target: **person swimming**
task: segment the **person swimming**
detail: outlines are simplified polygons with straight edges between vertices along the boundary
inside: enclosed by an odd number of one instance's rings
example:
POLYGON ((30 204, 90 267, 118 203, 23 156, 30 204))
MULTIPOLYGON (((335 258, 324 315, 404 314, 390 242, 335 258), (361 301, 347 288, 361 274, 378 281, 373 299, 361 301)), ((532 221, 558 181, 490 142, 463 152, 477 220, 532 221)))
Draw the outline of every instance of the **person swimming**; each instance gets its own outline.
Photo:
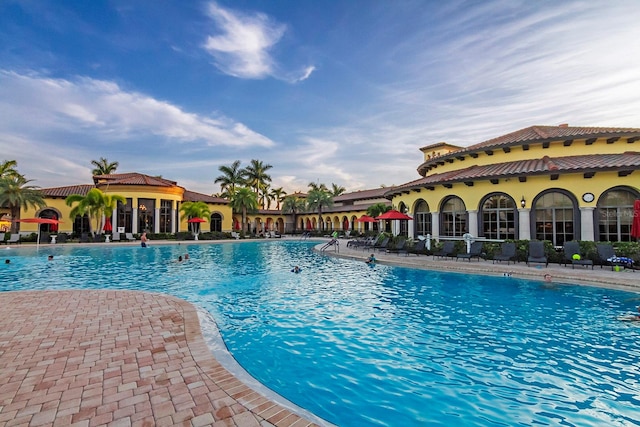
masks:
POLYGON ((376 262, 376 259, 373 253, 372 252, 365 262, 368 264, 372 264, 376 262))
POLYGON ((301 271, 300 267, 296 265, 291 271, 291 272, 298 273, 301 271))

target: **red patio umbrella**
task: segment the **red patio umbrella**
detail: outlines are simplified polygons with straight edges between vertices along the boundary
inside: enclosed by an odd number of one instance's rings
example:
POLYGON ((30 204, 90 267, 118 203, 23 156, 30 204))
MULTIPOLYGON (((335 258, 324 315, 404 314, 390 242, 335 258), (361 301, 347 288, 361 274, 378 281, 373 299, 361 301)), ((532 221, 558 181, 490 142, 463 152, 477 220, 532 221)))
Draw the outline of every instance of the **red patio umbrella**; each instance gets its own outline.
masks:
POLYGON ((634 204, 632 224, 631 231, 631 237, 636 238, 636 239, 640 238, 640 200, 635 200, 634 204))
POLYGON ((63 221, 61 221, 56 219, 46 218, 24 218, 26 219, 21 219, 15 220, 13 220, 17 222, 32 223, 37 223, 38 225, 37 242, 37 247, 39 246, 40 238, 40 225, 43 224, 48 224, 57 225, 63 221))
POLYGON ((105 225, 104 223, 103 230, 106 232, 111 232, 112 230, 112 226, 110 218, 106 218, 105 221, 105 225))
MULTIPOLYGON (((207 222, 207 220, 202 218, 196 217, 192 218, 190 218, 187 222, 191 224, 198 223, 198 224, 200 223, 207 222)), ((195 237, 197 241, 197 233, 194 230, 195 237)))
POLYGON ((375 218, 377 220, 412 220, 413 218, 397 210, 390 210, 375 218))
POLYGON ((369 222, 373 223, 377 221, 376 219, 372 217, 367 215, 364 215, 357 219, 356 218, 356 222, 369 222))

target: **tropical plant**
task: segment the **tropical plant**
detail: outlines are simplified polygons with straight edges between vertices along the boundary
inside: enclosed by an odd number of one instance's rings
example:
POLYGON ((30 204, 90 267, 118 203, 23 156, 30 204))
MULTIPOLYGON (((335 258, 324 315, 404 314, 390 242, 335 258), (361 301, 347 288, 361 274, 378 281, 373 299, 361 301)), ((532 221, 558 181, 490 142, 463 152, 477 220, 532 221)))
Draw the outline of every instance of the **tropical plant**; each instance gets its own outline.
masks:
POLYGON ((248 187, 242 187, 237 189, 230 199, 230 205, 235 212, 242 212, 242 229, 243 231, 246 223, 247 213, 252 213, 258 211, 258 203, 256 194, 248 187))
POLYGON ((377 203, 373 205, 372 205, 367 208, 367 215, 371 216, 371 217, 375 218, 392 209, 391 207, 383 203, 377 203))
POLYGON ((73 206, 69 215, 72 220, 79 216, 87 215, 89 222, 89 230, 92 235, 101 234, 104 226, 103 217, 110 217, 114 208, 117 206, 117 202, 126 203, 126 198, 119 195, 110 195, 106 194, 97 188, 93 188, 85 195, 77 194, 73 194, 66 197, 65 202, 67 206, 73 206))
MULTIPOLYGON (((286 193, 282 187, 277 188, 271 189, 270 194, 270 200, 272 200, 276 201, 276 210, 280 210, 281 203, 286 195, 286 193)), ((268 207, 269 208, 270 207, 270 203, 268 207)))
POLYGON ((346 192, 346 188, 338 185, 334 183, 332 183, 331 193, 333 197, 336 197, 346 192))
MULTIPOLYGON (((244 175, 246 184, 251 187, 258 197, 263 193, 263 189, 268 188, 268 184, 272 181, 271 176, 266 172, 274 166, 265 164, 261 161, 252 158, 249 165, 244 170, 244 175)), ((264 207, 264 198, 262 204, 264 207)))
MULTIPOLYGON (((12 219, 16 220, 20 218, 21 209, 27 209, 31 207, 38 209, 46 206, 44 196, 39 187, 26 184, 32 181, 27 179, 15 171, 7 174, 0 177, 0 206, 4 206, 8 208, 12 219)), ((11 233, 17 233, 19 230, 19 222, 13 221, 11 225, 11 233)))
POLYGON ((244 184, 245 170, 240 168, 241 160, 236 160, 229 166, 222 165, 218 168, 222 175, 218 176, 214 181, 215 184, 220 184, 221 194, 218 196, 222 197, 229 198, 235 193, 236 188, 244 184))
POLYGON ((318 211, 318 230, 321 230, 322 226, 322 211, 324 207, 329 207, 333 205, 333 198, 330 192, 324 184, 317 185, 313 186, 311 182, 309 185, 312 189, 308 192, 306 203, 309 210, 318 211))
POLYGON ((119 165, 119 162, 110 162, 105 158, 101 157, 99 161, 93 160, 92 159, 91 164, 96 167, 92 171, 93 176, 100 175, 106 175, 114 173, 119 165))
POLYGON ((17 160, 10 160, 8 161, 3 161, 0 165, 0 178, 9 177, 16 177, 21 176, 17 170, 17 160))
POLYGON ((295 234, 297 226, 297 221, 296 216, 297 212, 305 211, 306 205, 305 199, 299 197, 294 195, 289 195, 284 198, 282 204, 282 212, 288 214, 292 214, 293 224, 293 230, 295 234))
MULTIPOLYGON (((188 201, 181 204, 180 209, 182 213, 182 219, 188 219, 198 218, 209 219, 211 215, 210 209, 208 205, 204 202, 200 201, 194 202, 188 201)), ((200 225, 195 223, 189 223, 190 230, 193 234, 197 234, 200 228, 200 225)))

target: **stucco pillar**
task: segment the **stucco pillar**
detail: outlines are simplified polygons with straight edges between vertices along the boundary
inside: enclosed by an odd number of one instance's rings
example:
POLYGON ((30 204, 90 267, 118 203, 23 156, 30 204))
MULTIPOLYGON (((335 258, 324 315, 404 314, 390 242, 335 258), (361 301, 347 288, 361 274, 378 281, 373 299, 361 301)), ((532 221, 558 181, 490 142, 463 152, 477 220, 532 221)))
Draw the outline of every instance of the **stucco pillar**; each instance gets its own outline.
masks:
MULTIPOLYGON (((157 206, 154 210, 154 233, 156 234, 160 232, 160 220, 159 222, 160 214, 160 208, 158 207, 157 206)), ((157 200, 156 203, 157 205, 157 200)))
POLYGON ((432 220, 432 229, 433 233, 432 238, 438 240, 439 238, 439 227, 440 229, 439 220, 439 212, 431 212, 432 220))
POLYGON ((132 233, 137 235, 138 231, 138 208, 139 204, 137 198, 135 202, 136 203, 132 203, 132 233))
POLYGON ((521 240, 531 240, 530 225, 530 209, 525 208, 523 209, 518 209, 519 217, 519 236, 516 237, 521 240))
POLYGON ((175 202, 176 201, 172 202, 171 217, 171 232, 175 234, 176 233, 178 232, 177 226, 179 225, 179 221, 176 219, 178 218, 177 211, 175 206, 175 202))
POLYGON ((469 210, 468 213, 468 233, 475 237, 479 236, 478 235, 478 220, 477 215, 478 211, 476 210, 469 210))
POLYGON ((581 225, 581 240, 586 241, 594 241, 595 237, 594 222, 594 217, 593 213, 595 208, 591 207, 580 207, 581 225))

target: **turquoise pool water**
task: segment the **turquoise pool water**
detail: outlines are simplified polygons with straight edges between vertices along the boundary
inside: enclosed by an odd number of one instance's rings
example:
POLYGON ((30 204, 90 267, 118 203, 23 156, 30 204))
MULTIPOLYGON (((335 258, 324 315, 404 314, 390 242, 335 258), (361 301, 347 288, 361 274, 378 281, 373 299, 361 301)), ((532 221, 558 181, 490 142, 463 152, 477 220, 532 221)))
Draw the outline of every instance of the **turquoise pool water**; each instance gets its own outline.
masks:
POLYGON ((640 324, 616 321, 616 316, 634 311, 640 300, 637 294, 613 290, 564 285, 548 288, 537 282, 501 277, 492 277, 417 270, 336 259, 313 253, 312 243, 284 241, 257 243, 231 243, 208 245, 153 245, 149 248, 108 246, 74 248, 60 245, 35 251, 17 249, 1 251, 12 263, 1 267, 0 290, 113 288, 162 292, 181 297, 208 310, 215 318, 229 350, 245 369, 276 392, 323 418, 341 426, 509 426, 518 425, 581 426, 596 425, 619 426, 640 425, 640 324), (182 263, 173 262, 188 251, 192 259, 182 263), (295 264, 303 268, 298 275, 290 271, 295 264), (50 262, 45 258, 51 253, 56 257, 50 262))

